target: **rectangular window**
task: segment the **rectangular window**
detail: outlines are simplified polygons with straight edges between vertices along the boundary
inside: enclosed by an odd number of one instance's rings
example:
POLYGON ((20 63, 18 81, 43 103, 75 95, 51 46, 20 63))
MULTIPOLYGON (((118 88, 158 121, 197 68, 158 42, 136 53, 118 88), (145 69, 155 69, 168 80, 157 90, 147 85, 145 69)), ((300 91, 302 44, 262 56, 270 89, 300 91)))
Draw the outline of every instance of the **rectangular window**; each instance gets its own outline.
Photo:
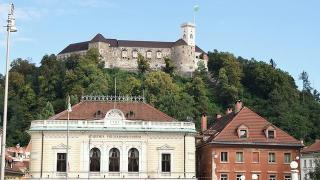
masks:
POLYGON ((284 153, 284 163, 291 163, 291 153, 284 153))
POLYGON ((276 180, 276 175, 269 175, 269 180, 276 180))
POLYGON ((228 152, 221 152, 220 157, 220 161, 223 162, 228 162, 228 152))
POLYGON ((127 58, 127 50, 123 50, 122 53, 122 58, 127 58))
POLYGON ((156 55, 158 59, 162 58, 162 52, 158 51, 156 55))
POLYGON ((237 174, 236 176, 236 180, 241 180, 241 178, 242 174, 237 174))
POLYGON ((162 154, 162 163, 161 161, 162 165, 162 172, 171 172, 171 155, 169 154, 162 154))
POLYGON ((57 153, 57 172, 66 172, 66 153, 57 153))
POLYGON ((313 167, 313 160, 311 158, 309 161, 309 166, 312 167, 313 167))
POLYGON ((132 53, 132 57, 135 58, 137 58, 138 57, 138 53, 135 49, 132 53))
POLYGON ((228 180, 228 174, 221 174, 220 176, 220 180, 228 180))
POLYGON ((268 158, 268 162, 271 163, 275 163, 276 161, 275 153, 273 152, 269 152, 268 158))
POLYGON ((240 138, 247 138, 247 130, 240 130, 240 138))
POLYGON ((252 155, 252 162, 255 163, 259 163, 259 154, 260 156, 259 152, 253 152, 252 155))
POLYGON ((236 152, 236 162, 244 162, 243 153, 244 152, 236 152))
POLYGON ((268 138, 270 139, 274 139, 275 135, 274 130, 268 130, 268 138))
POLYGON ((284 178, 284 180, 291 180, 291 175, 285 175, 284 178))
POLYGON ((147 51, 146 56, 149 60, 152 56, 152 52, 151 51, 147 51))

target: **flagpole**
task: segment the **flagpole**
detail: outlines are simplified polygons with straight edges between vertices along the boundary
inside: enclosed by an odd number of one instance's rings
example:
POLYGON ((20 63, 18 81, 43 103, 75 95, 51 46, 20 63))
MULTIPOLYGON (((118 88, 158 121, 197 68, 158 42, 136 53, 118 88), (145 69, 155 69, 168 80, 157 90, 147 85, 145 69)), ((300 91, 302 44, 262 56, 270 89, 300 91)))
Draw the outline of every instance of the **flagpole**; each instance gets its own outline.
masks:
POLYGON ((66 179, 68 179, 69 173, 69 126, 70 112, 72 111, 71 106, 70 100, 70 96, 68 96, 68 101, 67 116, 67 143, 66 158, 66 179))

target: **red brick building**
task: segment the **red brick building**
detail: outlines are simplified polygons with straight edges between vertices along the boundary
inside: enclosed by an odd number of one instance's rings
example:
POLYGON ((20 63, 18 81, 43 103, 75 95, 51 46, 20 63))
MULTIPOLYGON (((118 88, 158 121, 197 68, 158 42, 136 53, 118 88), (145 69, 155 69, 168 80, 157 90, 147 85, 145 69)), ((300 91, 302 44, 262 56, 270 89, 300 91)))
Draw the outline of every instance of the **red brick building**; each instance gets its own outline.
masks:
POLYGON ((224 117, 218 115, 215 123, 207 129, 207 120, 205 115, 202 116, 201 123, 202 130, 201 135, 197 141, 197 174, 200 179, 227 180, 240 180, 240 177, 243 175, 250 180, 253 174, 258 175, 258 180, 290 180, 290 162, 299 157, 301 147, 303 146, 300 142, 282 130, 278 128, 256 113, 246 107, 242 107, 242 102, 238 101, 235 106, 235 112, 228 108, 227 113, 224 117))

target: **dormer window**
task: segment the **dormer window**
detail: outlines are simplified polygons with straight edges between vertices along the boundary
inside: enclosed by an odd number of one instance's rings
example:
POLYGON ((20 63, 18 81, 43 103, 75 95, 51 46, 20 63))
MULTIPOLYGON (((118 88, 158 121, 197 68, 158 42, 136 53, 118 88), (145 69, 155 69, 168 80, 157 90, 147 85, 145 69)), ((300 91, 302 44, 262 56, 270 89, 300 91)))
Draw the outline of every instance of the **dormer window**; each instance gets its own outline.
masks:
POLYGON ((122 58, 127 58, 127 50, 122 50, 122 58))
POLYGON ((265 129, 264 129, 266 137, 266 138, 271 139, 275 139, 276 137, 276 129, 274 125, 270 124, 268 125, 267 125, 265 129))
POLYGON ((239 134, 240 138, 247 138, 247 130, 240 130, 240 136, 239 134))
POLYGON ((244 139, 248 138, 249 136, 248 127, 245 125, 243 124, 239 126, 237 130, 238 136, 239 138, 244 139))
POLYGON ((275 137, 275 131, 273 130, 268 130, 267 135, 268 133, 268 138, 270 139, 274 139, 275 137))

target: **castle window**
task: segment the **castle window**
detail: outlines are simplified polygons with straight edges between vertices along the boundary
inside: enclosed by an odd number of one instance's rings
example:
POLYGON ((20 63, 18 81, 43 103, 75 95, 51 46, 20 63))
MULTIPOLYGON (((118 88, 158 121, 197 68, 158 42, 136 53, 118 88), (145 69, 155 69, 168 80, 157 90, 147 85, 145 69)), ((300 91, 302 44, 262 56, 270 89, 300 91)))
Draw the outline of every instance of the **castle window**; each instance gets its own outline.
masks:
POLYGON ((137 58, 138 56, 138 52, 139 51, 136 50, 132 51, 132 56, 133 58, 137 58))
POLYGON ((158 59, 162 58, 162 52, 161 51, 157 51, 156 56, 158 59))
POLYGON ((127 58, 127 50, 122 50, 122 58, 127 58))
POLYGON ((146 53, 146 57, 149 59, 151 59, 152 55, 152 52, 151 51, 147 51, 146 53))

